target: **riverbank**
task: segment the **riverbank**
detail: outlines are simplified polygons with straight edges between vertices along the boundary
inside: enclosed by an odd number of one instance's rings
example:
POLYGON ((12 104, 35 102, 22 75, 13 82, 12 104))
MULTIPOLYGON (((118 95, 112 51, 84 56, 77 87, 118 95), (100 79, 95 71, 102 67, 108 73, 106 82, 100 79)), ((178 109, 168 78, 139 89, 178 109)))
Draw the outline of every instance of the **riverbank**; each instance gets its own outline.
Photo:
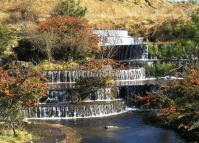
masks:
POLYGON ((73 129, 69 127, 65 127, 61 125, 55 124, 50 124, 34 122, 32 123, 25 126, 27 127, 25 127, 32 135, 32 142, 37 143, 72 143, 80 143, 80 135, 73 129))
POLYGON ((17 134, 17 136, 15 136, 13 135, 13 131, 10 129, 2 129, 1 125, 0 127, 0 143, 21 143, 30 141, 32 139, 32 135, 28 132, 25 130, 18 129, 16 130, 17 134))
POLYGON ((43 143, 80 143, 81 138, 80 137, 79 133, 76 132, 73 128, 67 127, 57 124, 50 124, 34 122, 33 123, 24 125, 24 128, 19 129, 15 130, 17 131, 17 136, 14 136, 12 130, 6 129, 0 131, 0 143, 43 143))
POLYGON ((196 120, 195 122, 193 118, 197 119, 198 117, 195 115, 194 114, 184 115, 170 114, 169 116, 163 115, 165 114, 158 112, 160 113, 153 114, 153 115, 148 118, 150 118, 150 122, 155 126, 167 129, 170 129, 175 131, 183 138, 188 142, 193 143, 198 143, 199 135, 199 122, 196 120))

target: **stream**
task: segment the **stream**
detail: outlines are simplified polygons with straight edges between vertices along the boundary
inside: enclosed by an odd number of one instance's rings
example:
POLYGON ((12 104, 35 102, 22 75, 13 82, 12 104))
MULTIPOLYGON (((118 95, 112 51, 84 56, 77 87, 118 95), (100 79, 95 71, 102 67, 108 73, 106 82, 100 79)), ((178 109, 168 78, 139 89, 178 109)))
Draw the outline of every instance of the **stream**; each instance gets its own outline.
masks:
POLYGON ((185 143, 185 140, 184 140, 175 132, 171 130, 161 128, 153 126, 153 125, 146 123, 146 118, 148 113, 141 113, 130 112, 119 115, 110 117, 96 118, 83 119, 69 120, 58 120, 54 122, 61 124, 65 126, 74 128, 75 129, 80 133, 82 137, 82 142, 80 143, 185 143), (105 126, 115 126, 119 128, 105 130, 105 126))

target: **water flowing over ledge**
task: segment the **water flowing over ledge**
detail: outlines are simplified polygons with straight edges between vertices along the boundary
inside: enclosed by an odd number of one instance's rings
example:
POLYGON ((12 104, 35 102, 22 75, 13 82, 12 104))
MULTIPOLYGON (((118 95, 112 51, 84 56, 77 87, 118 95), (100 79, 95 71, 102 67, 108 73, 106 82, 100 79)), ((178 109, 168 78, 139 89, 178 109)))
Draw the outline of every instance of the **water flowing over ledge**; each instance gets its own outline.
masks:
POLYGON ((103 117, 116 115, 130 111, 128 110, 130 109, 126 107, 125 102, 121 99, 115 99, 117 100, 113 100, 107 101, 109 100, 101 101, 88 102, 84 102, 77 104, 56 104, 58 105, 52 104, 40 104, 39 106, 35 107, 30 107, 25 109, 24 114, 27 119, 46 120, 66 119, 73 119, 86 118, 90 118, 103 117))
POLYGON ((44 74, 47 78, 49 82, 54 83, 73 83, 77 82, 80 78, 99 77, 109 77, 109 76, 114 78, 114 80, 131 80, 140 79, 144 79, 146 78, 145 69, 143 68, 140 68, 136 69, 121 70, 111 71, 101 71, 97 72, 87 71, 73 71, 61 70, 57 70, 45 71, 44 74))

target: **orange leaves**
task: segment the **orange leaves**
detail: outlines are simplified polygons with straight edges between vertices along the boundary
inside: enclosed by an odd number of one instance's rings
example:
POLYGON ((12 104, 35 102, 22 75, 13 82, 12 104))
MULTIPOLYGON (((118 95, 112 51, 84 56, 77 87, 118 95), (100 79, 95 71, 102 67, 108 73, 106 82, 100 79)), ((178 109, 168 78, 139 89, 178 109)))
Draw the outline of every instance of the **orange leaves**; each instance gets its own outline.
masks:
POLYGON ((43 88, 48 88, 48 84, 46 83, 42 83, 41 86, 43 88))
POLYGON ((46 94, 44 93, 40 93, 40 96, 46 96, 46 94))
POLYGON ((111 59, 107 59, 99 60, 91 58, 87 58, 85 63, 81 68, 84 70, 90 70, 95 71, 101 69, 102 69, 102 67, 107 65, 111 65, 112 67, 119 66, 119 64, 115 62, 115 61, 111 59))
POLYGON ((153 100, 155 97, 153 96, 147 95, 149 96, 139 96, 137 97, 140 102, 144 102, 153 100))
POLYGON ((176 112, 176 108, 170 107, 172 108, 164 108, 163 111, 164 113, 168 114, 176 112))
POLYGON ((68 16, 60 17, 62 16, 56 16, 58 17, 53 17, 49 19, 46 21, 40 23, 39 30, 40 32, 51 31, 57 33, 61 33, 76 32, 81 29, 84 28, 88 28, 88 26, 87 21, 81 19, 75 18, 68 16))
POLYGON ((12 95, 10 91, 11 90, 5 89, 4 92, 5 96, 11 96, 12 95))
MULTIPOLYGON (((92 28, 89 26, 87 21, 83 19, 74 18, 69 16, 56 16, 58 17, 53 17, 45 21, 40 23, 38 31, 41 32, 51 32, 56 33, 56 36, 61 40, 60 43, 61 43, 60 48, 58 46, 56 52, 59 53, 59 49, 61 49, 61 51, 59 55, 63 55, 63 54, 64 49, 66 54, 62 57, 64 60, 68 58, 68 59, 72 57, 75 60, 81 59, 82 57, 86 57, 87 55, 91 55, 100 51, 100 48, 98 44, 98 40, 97 36, 93 34, 92 28), (66 48, 61 48, 63 47, 68 47, 66 48)), ((59 58, 55 58, 55 59, 59 59, 60 57, 59 58)))
POLYGON ((191 83, 196 85, 199 86, 199 79, 193 79, 192 78, 191 83))
POLYGON ((33 70, 25 69, 22 68, 22 69, 16 67, 8 70, 3 70, 5 69, 0 68, 0 93, 4 96, 0 96, 0 103, 2 99, 5 102, 13 101, 9 103, 16 104, 21 104, 26 105, 30 103, 30 105, 31 105, 40 99, 40 96, 45 96, 45 93, 48 87, 48 84, 46 83, 42 83, 44 82, 40 80, 42 79, 41 74, 33 70))

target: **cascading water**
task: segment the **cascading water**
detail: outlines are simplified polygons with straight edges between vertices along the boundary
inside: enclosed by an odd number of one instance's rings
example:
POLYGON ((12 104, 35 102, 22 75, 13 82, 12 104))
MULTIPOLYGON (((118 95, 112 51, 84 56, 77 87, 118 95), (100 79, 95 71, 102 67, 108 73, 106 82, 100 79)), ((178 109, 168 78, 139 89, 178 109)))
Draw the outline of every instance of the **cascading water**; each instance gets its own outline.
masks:
POLYGON ((143 68, 139 68, 137 69, 119 70, 113 71, 115 72, 107 71, 94 72, 88 71, 64 71, 60 70, 56 71, 57 70, 51 71, 45 71, 44 75, 45 75, 50 83, 67 83, 72 84, 76 82, 81 78, 98 77, 106 77, 110 76, 114 78, 114 80, 139 80, 144 79, 146 78, 145 69, 143 68))
MULTIPOLYGON (((63 118, 67 119, 74 118, 82 118, 97 117, 108 116, 117 114, 122 113, 126 111, 126 105, 124 100, 112 97, 113 92, 111 88, 99 88, 96 92, 91 94, 83 101, 77 104, 71 102, 70 96, 74 94, 70 89, 75 89, 75 83, 82 78, 99 77, 112 77, 115 82, 118 92, 118 97, 120 94, 121 87, 136 85, 144 85, 144 81, 146 80, 145 68, 135 68, 137 69, 115 70, 101 70, 97 72, 80 70, 76 71, 62 70, 53 70, 45 71, 44 74, 48 80, 49 85, 49 89, 47 93, 47 100, 36 107, 30 107, 24 110, 25 117, 32 119, 59 119, 63 118)), ((116 60, 126 61, 137 60, 141 59, 145 61, 148 57, 148 53, 147 46, 143 42, 143 38, 134 38, 129 36, 127 31, 117 30, 97 30, 93 32, 98 35, 100 39, 99 43, 103 49, 103 54, 105 58, 105 55, 111 52, 108 50, 114 50, 115 56, 114 54, 112 58, 116 60)))
POLYGON ((109 101, 103 102, 105 101, 86 102, 84 102, 77 104, 73 104, 57 105, 51 104, 53 105, 48 104, 40 105, 36 107, 31 107, 25 110, 25 116, 30 119, 49 119, 64 118, 68 119, 73 118, 83 118, 96 117, 100 117, 105 116, 112 115, 124 112, 126 108, 126 106, 123 100, 116 99, 116 100, 109 101))

